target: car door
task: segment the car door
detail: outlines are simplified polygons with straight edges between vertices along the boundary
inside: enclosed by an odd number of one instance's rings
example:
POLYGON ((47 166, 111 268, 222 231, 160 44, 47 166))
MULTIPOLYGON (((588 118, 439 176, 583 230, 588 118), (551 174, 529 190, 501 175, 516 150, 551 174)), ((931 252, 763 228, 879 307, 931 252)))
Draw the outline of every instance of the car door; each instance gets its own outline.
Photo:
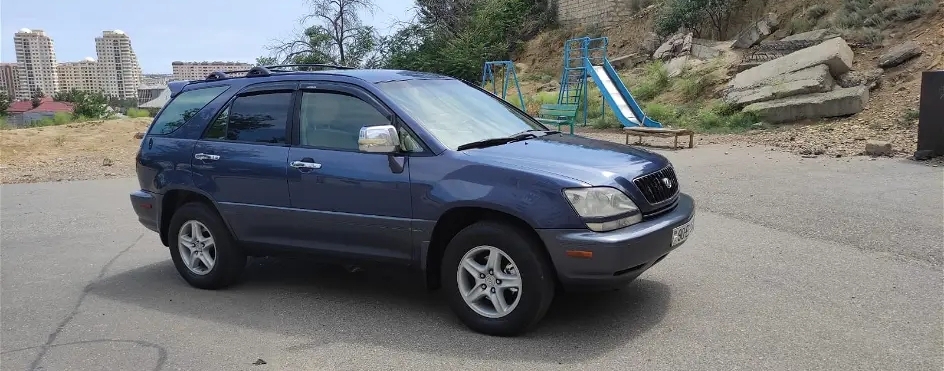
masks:
POLYGON ((216 201, 221 213, 239 240, 252 243, 279 245, 285 245, 284 228, 289 219, 290 201, 287 180, 287 158, 289 151, 288 137, 293 109, 293 97, 297 83, 283 83, 256 84, 243 90, 227 103, 207 128, 193 150, 192 168, 195 186, 207 193, 216 201))
POLYGON ((289 187, 292 207, 296 209, 297 229, 293 234, 308 247, 324 251, 380 260, 409 262, 412 254, 410 224, 412 214, 409 172, 409 158, 399 154, 368 153, 359 151, 357 141, 361 126, 390 125, 394 115, 367 92, 352 85, 336 83, 304 83, 300 85, 294 145, 290 149, 288 162, 305 165, 289 168, 289 187))

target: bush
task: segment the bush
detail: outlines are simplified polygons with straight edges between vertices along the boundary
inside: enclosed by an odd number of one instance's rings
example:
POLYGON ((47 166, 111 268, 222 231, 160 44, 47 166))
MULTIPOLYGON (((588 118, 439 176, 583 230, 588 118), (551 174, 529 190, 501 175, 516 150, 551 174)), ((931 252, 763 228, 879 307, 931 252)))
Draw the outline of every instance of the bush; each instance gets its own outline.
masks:
POLYGON ((148 110, 144 109, 132 108, 128 108, 127 113, 126 111, 126 116, 133 118, 144 117, 151 117, 151 113, 148 110))
POLYGON ((32 127, 37 127, 52 126, 68 124, 76 121, 75 117, 72 114, 63 112, 57 112, 51 117, 46 117, 40 120, 30 122, 25 126, 32 127))
POLYGON ((790 33, 795 34, 805 32, 812 30, 816 25, 806 18, 795 18, 790 21, 790 33))
POLYGON ((877 36, 880 31, 888 27, 890 22, 900 21, 899 22, 915 20, 934 10, 935 5, 933 0, 915 0, 905 4, 891 7, 889 2, 877 0, 843 0, 843 6, 836 21, 838 27, 853 30, 846 33, 860 35, 865 40, 872 40, 877 43, 882 37, 877 36))
POLYGON ((645 66, 645 74, 638 85, 632 88, 631 92, 637 100, 648 101, 653 99, 669 88, 671 82, 668 76, 668 72, 661 61, 655 61, 645 66))
POLYGON ((918 120, 920 116, 920 111, 913 108, 908 108, 903 115, 903 119, 909 121, 911 121, 918 120))
POLYGON ((646 105, 644 110, 647 116, 667 126, 683 127, 702 132, 737 132, 749 129, 756 121, 757 117, 753 113, 740 112, 736 107, 721 103, 715 103, 707 106, 701 107, 694 104, 679 106, 655 103, 651 103, 646 105))
POLYGON ((618 122, 617 118, 612 115, 606 115, 608 116, 599 117, 590 121, 589 124, 592 128, 597 129, 611 129, 618 128, 622 127, 622 124, 618 122))
POLYGON ((558 100, 558 93, 554 92, 541 92, 537 94, 526 98, 526 112, 532 115, 538 115, 541 105, 546 104, 556 104, 558 100))
POLYGON ((897 7, 886 9, 883 13, 886 19, 898 21, 911 21, 917 19, 933 10, 934 6, 933 0, 918 0, 910 4, 899 5, 897 7))
POLYGON ((745 7, 746 1, 740 0, 668 0, 655 19, 655 30, 659 35, 664 36, 671 34, 682 27, 690 29, 695 37, 702 37, 706 38, 712 35, 718 39, 726 39, 729 35, 728 29, 732 19, 737 19, 739 14, 745 7))
POLYGON ((814 5, 806 10, 805 15, 806 19, 810 21, 817 21, 829 13, 829 8, 823 5, 814 5))
POLYGON ((708 88, 715 84, 715 80, 713 75, 706 71, 695 71, 695 73, 688 74, 677 82, 680 91, 685 98, 692 100, 701 97, 708 88))

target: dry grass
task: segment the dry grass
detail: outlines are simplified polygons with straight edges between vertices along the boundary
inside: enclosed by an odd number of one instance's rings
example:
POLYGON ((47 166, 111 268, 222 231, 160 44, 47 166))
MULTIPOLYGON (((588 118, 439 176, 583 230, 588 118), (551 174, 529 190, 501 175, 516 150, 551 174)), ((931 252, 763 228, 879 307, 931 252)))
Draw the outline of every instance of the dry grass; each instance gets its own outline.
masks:
POLYGON ((149 118, 113 120, 34 128, 4 130, 0 132, 0 182, 5 183, 15 183, 91 179, 132 175, 134 159, 140 140, 133 137, 136 132, 144 131, 150 122, 149 118))

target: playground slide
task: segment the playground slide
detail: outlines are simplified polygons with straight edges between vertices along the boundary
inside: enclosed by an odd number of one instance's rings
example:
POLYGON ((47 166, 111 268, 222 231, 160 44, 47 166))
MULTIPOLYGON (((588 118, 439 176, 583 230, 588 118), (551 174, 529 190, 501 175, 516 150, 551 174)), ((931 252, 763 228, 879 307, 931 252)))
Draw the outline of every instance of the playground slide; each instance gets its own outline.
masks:
POLYGON ((626 127, 636 127, 640 126, 655 127, 662 127, 661 124, 646 117, 613 68, 605 58, 602 65, 595 65, 591 64, 589 59, 584 60, 586 70, 600 89, 605 101, 613 110, 621 124, 626 127))
POLYGON ((611 96, 615 107, 614 111, 619 115, 638 126, 640 125, 640 121, 630 107, 627 101, 619 91, 603 66, 593 66, 592 70, 595 72, 594 78, 600 80, 600 86, 603 87, 606 93, 611 96))

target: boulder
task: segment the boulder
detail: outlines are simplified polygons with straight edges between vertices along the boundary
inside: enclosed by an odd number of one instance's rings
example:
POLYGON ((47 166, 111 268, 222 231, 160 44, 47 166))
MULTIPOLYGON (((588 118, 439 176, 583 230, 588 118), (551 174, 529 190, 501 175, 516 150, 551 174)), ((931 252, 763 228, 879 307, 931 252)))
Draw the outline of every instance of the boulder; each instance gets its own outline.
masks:
POLYGON ((836 32, 829 29, 818 29, 811 31, 796 34, 785 37, 780 41, 821 41, 829 39, 840 35, 836 32))
POLYGON ((879 57, 878 64, 879 67, 886 68, 894 67, 922 54, 923 52, 920 46, 913 42, 909 41, 895 46, 884 53, 879 57))
POLYGON ((834 81, 826 65, 821 64, 806 69, 781 75, 763 81, 758 85, 740 90, 728 90, 723 99, 727 103, 740 106, 798 95, 826 92, 830 91, 834 85, 834 81))
POLYGON ((645 55, 650 55, 657 50, 662 43, 662 39, 656 33, 652 32, 648 32, 646 36, 643 41, 639 47, 640 52, 645 55))
POLYGON ((660 46, 656 49, 652 56, 653 59, 668 60, 677 56, 690 54, 692 42, 692 33, 688 30, 683 28, 671 36, 660 46))
POLYGON ((665 68, 669 77, 675 77, 679 76, 683 73, 687 66, 689 61, 689 56, 680 56, 674 58, 665 65, 665 68))
POLYGON ((721 51, 714 48, 714 43, 708 40, 698 39, 693 38, 690 52, 693 57, 698 59, 707 60, 715 58, 721 55, 721 51))
POLYGON ((866 142, 865 151, 866 154, 872 156, 888 156, 892 154, 892 146, 890 142, 874 140, 870 140, 866 142))
POLYGON ((805 48, 738 73, 729 83, 728 87, 737 90, 757 85, 763 81, 779 75, 804 69, 820 64, 824 64, 828 66, 831 74, 835 77, 850 71, 854 55, 852 50, 842 38, 837 37, 811 47, 805 48))
POLYGON ((775 123, 783 123, 801 120, 852 115, 863 110, 868 102, 869 92, 867 88, 862 86, 851 88, 838 88, 829 92, 797 96, 756 103, 746 106, 743 111, 755 113, 766 122, 775 123))
POLYGON ((884 71, 880 68, 872 69, 860 71, 851 71, 839 76, 836 80, 837 84, 843 88, 847 88, 864 85, 865 86, 872 90, 876 88, 880 85, 882 76, 884 71))
POLYGON ((765 62, 759 62, 752 61, 748 62, 743 62, 735 66, 734 67, 733 69, 735 73, 739 73, 744 71, 758 66, 764 63, 765 62))
POLYGON ((772 13, 768 13, 766 16, 744 29, 736 36, 736 40, 732 46, 733 48, 746 49, 755 45, 775 31, 776 31, 779 25, 779 20, 776 14, 772 13))
POLYGON ((647 59, 646 55, 630 54, 631 55, 626 55, 615 58, 609 60, 612 66, 616 69, 632 68, 638 65, 643 62, 647 59))

